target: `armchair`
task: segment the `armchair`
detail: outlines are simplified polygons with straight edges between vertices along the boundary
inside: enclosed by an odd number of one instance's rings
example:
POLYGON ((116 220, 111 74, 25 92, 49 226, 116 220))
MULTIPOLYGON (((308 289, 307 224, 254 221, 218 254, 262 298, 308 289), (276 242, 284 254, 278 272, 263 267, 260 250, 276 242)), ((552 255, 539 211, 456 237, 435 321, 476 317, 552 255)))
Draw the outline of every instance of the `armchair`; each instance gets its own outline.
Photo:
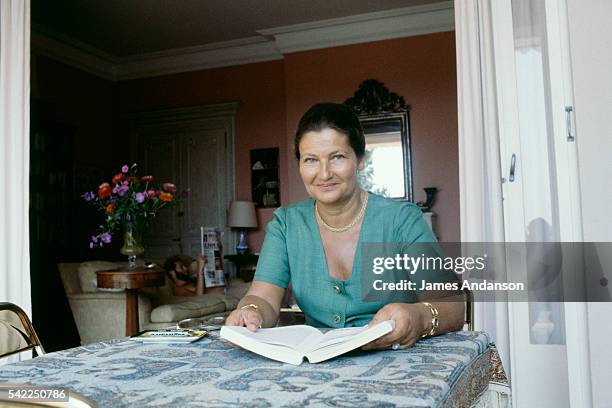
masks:
MULTIPOLYGON (((125 318, 126 296, 124 290, 101 290, 96 287, 96 271, 116 268, 119 264, 114 262, 93 261, 80 263, 62 263, 58 265, 62 281, 77 327, 82 344, 125 336, 125 318)), ((227 294, 207 294, 190 297, 173 296, 172 283, 168 278, 164 286, 157 288, 148 288, 141 290, 138 297, 139 325, 141 329, 153 329, 176 325, 180 320, 195 317, 207 318, 226 314, 233 310, 250 285, 241 281, 232 281, 227 294)))

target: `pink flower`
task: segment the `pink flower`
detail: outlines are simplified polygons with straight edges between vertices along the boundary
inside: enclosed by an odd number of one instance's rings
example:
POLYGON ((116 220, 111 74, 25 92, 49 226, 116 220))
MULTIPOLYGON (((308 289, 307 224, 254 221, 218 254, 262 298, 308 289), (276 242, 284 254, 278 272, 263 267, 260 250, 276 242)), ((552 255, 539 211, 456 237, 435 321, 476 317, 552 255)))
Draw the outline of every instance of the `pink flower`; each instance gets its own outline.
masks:
POLYGON ((141 181, 145 182, 149 182, 153 181, 153 176, 149 175, 141 177, 141 181))
POLYGON ((163 185, 163 189, 170 192, 176 192, 177 188, 173 183, 164 183, 163 185))
POLYGON ((129 166, 127 165, 123 165, 121 169, 122 173, 128 173, 129 171, 129 166))
POLYGON ((146 194, 147 198, 152 199, 156 197, 157 195, 157 194, 156 190, 150 189, 146 191, 146 194))

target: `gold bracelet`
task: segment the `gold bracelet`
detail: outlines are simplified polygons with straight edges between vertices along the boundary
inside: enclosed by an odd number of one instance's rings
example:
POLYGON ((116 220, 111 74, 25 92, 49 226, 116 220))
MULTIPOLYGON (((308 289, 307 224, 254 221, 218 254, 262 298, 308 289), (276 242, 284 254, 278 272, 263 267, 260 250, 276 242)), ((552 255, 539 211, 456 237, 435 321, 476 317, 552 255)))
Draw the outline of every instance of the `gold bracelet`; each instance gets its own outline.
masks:
POLYGON ((425 338, 426 337, 435 335, 437 328, 438 330, 439 324, 439 314, 437 309, 429 303, 425 302, 421 302, 421 305, 422 304, 429 308, 430 311, 432 315, 432 321, 431 319, 432 326, 433 327, 429 330, 426 329, 424 333, 422 333, 421 338, 425 338))
POLYGON ((251 309, 257 311, 259 308, 259 306, 251 303, 252 304, 243 305, 245 306, 240 307, 240 311, 241 310, 251 309))

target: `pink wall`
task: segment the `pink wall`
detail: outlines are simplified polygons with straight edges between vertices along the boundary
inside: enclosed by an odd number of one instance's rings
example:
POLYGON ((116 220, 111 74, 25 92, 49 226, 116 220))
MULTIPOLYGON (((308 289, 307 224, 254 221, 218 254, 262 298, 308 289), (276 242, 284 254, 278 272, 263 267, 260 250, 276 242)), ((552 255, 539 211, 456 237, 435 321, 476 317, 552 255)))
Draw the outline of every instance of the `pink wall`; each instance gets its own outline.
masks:
MULTIPOLYGON (((235 101, 242 102, 236 118, 236 190, 238 199, 250 199, 250 149, 279 146, 280 150, 281 186, 282 205, 286 205, 306 197, 293 154, 293 132, 301 114, 313 103, 326 100, 341 102, 353 94, 363 80, 373 78, 380 80, 392 91, 402 95, 411 107, 411 125, 415 200, 424 200, 423 187, 436 186, 440 191, 434 210, 438 215, 438 232, 442 240, 459 240, 457 120, 454 33, 436 34, 289 54, 283 60, 120 82, 118 89, 118 101, 120 113, 235 101)), ((263 239, 265 225, 271 218, 273 209, 263 209, 258 211, 260 228, 250 235, 250 246, 257 251, 263 239)))
POLYGON ((436 186, 439 190, 434 210, 437 214, 437 233, 442 241, 457 241, 460 239, 457 122, 455 47, 454 32, 405 38, 289 54, 285 56, 286 105, 287 121, 287 153, 289 188, 288 203, 303 199, 307 196, 298 174, 297 166, 292 149, 294 131, 299 118, 308 107, 317 102, 324 101, 342 102, 353 94, 364 79, 374 78, 384 83, 391 91, 403 96, 410 106, 411 134, 415 201, 425 200, 424 187, 436 186))
MULTIPOLYGON (((251 200, 250 171, 250 150, 255 148, 280 147, 280 169, 286 169, 286 122, 284 92, 284 73, 283 60, 244 65, 121 82, 119 86, 119 99, 121 113, 236 101, 241 102, 236 118, 235 159, 236 196, 238 200, 251 200)), ((249 234, 249 244, 252 249, 259 250, 264 237, 264 227, 271 218, 274 209, 259 209, 258 214, 260 229, 249 234)), ((286 199, 288 181, 287 172, 281 172, 281 198, 284 204, 288 203, 286 199)))

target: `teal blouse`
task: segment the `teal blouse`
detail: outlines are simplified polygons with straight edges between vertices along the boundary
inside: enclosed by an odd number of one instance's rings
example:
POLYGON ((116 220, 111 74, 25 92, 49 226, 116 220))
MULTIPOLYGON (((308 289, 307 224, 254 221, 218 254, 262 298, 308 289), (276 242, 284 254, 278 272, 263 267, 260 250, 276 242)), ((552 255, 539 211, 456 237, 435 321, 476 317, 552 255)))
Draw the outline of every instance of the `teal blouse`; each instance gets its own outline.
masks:
MULTIPOLYGON (((305 314, 306 323, 318 327, 336 327, 359 326, 367 324, 378 310, 385 305, 385 302, 373 301, 363 302, 361 294, 361 252, 364 243, 378 243, 393 242, 402 243, 425 242, 435 242, 436 238, 423 219, 421 210, 412 203, 398 202, 370 193, 369 200, 360 233, 351 275, 347 280, 339 280, 330 276, 314 210, 314 199, 308 199, 275 211, 273 220, 268 223, 264 243, 261 250, 254 279, 286 288, 290 282, 298 304, 305 314)), ((417 302, 415 293, 409 293, 406 302, 417 302)))

